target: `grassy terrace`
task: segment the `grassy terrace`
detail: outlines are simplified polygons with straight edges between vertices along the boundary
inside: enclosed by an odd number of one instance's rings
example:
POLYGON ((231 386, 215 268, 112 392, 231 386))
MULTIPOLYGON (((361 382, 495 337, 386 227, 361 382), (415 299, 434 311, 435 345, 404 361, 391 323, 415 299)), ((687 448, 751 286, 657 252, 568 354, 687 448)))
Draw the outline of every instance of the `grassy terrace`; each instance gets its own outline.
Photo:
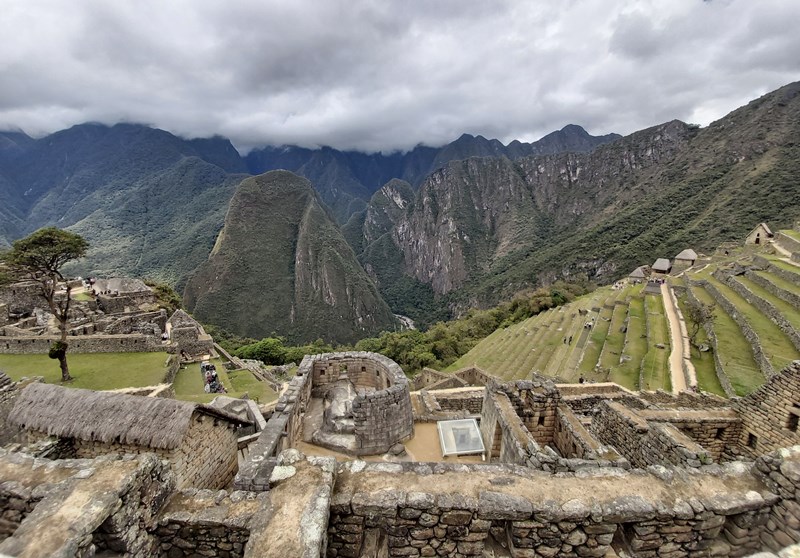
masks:
POLYGON ((652 295, 645 295, 644 307, 647 323, 648 335, 648 350, 643 359, 642 372, 644 384, 641 388, 650 390, 663 389, 667 391, 671 391, 671 381, 669 369, 669 357, 670 347, 669 330, 662 300, 660 296, 652 295), (655 344, 662 344, 666 347, 660 350, 655 344))
POLYGON ((791 304, 772 294, 761 286, 742 276, 734 278, 739 282, 757 296, 772 304, 791 325, 796 329, 800 330, 800 311, 791 304))
POLYGON ((773 367, 775 371, 779 371, 792 361, 800 358, 800 354, 788 338, 770 319, 748 303, 745 299, 729 287, 712 277, 707 280, 718 289, 722 295, 730 301, 744 318, 753 330, 757 333, 766 357, 773 367))
POLYGON ((777 287, 787 292, 800 296, 800 285, 794 283, 776 275, 776 274, 765 271, 756 271, 755 273, 769 281, 777 287))
POLYGON ((600 358, 600 363, 603 368, 614 368, 619 366, 620 356, 622 352, 625 339, 625 334, 622 330, 627 316, 628 308, 628 304, 615 304, 605 343, 600 358))
POLYGON ((595 322, 583 351, 583 358, 579 366, 580 372, 589 379, 596 380, 602 380, 598 377, 595 377, 594 370, 599 361, 605 340, 608 334, 613 309, 608 308, 604 305, 609 303, 613 304, 613 297, 609 297, 601 309, 598 315, 595 316, 595 322))
POLYGON ((792 229, 784 229, 786 230, 782 230, 778 231, 780 232, 791 238, 800 242, 800 232, 797 231, 792 229))
MULTIPOLYGON (((161 352, 152 353, 97 353, 91 354, 75 353, 67 355, 73 381, 63 384, 69 387, 97 390, 110 390, 131 387, 143 387, 161 383, 167 371, 166 364, 168 354, 161 352)), ((15 381, 24 376, 43 376, 46 383, 60 384, 61 375, 57 360, 50 359, 47 355, 22 355, 0 354, 0 369, 15 381)))
MULTIPOLYGON (((726 395, 720 384, 716 374, 713 355, 712 351, 702 352, 693 346, 690 349, 691 362, 694 366, 699 388, 700 390, 716 394, 725 397, 726 395)), ((701 328, 696 339, 697 344, 703 344, 710 345, 705 330, 701 328)), ((686 294, 678 298, 678 304, 680 309, 684 316, 686 315, 686 294)))
POLYGON ((797 275, 797 279, 794 283, 800 284, 800 266, 790 263, 776 256, 771 256, 767 255, 766 257, 770 262, 770 263, 783 270, 788 271, 797 275))
POLYGON ((764 379, 753 357, 749 343, 742 333, 738 325, 723 309, 719 307, 709 293, 700 287, 691 287, 691 291, 700 302, 716 306, 714 322, 714 331, 717 337, 718 345, 717 350, 724 369, 737 395, 746 395, 761 385, 764 379))
POLYGON ((632 297, 628 306, 628 317, 627 330, 625 334, 624 354, 631 359, 621 363, 616 367, 612 367, 609 380, 634 390, 639 389, 639 374, 642 360, 647 352, 648 348, 645 321, 644 298, 639 294, 642 290, 640 285, 636 296, 632 297))
MULTIPOLYGON (((225 394, 232 397, 241 397, 246 393, 249 398, 261 403, 272 401, 277 397, 276 393, 264 383, 256 379, 249 370, 241 370, 229 372, 223 369, 222 362, 218 359, 211 359, 216 366, 218 377, 229 393, 225 394)), ((204 380, 201 374, 199 362, 187 365, 178 372, 173 385, 176 399, 204 403, 210 403, 218 394, 204 393, 204 380)))

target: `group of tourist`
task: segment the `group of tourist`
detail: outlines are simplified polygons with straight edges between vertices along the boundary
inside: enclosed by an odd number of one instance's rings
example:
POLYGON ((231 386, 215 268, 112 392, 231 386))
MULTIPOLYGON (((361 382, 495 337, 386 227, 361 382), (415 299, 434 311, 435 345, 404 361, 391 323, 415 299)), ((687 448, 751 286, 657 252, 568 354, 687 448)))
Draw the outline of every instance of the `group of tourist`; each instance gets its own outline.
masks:
POLYGON ((200 366, 205 382, 204 389, 205 393, 226 393, 226 390, 220 380, 219 380, 215 365, 209 362, 202 362, 200 366))

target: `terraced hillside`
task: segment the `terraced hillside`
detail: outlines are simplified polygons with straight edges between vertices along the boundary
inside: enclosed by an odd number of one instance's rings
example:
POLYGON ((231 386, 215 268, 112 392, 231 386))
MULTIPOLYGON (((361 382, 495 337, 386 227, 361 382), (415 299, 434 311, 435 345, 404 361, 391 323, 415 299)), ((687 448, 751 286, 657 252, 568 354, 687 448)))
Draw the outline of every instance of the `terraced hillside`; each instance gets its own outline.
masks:
POLYGON ((691 298, 715 307, 713 324, 707 324, 703 336, 699 341, 712 347, 710 352, 702 353, 693 348, 691 359, 698 373, 698 382, 701 390, 715 375, 727 395, 745 395, 761 385, 765 380, 794 360, 800 359, 800 263, 797 258, 800 254, 800 242, 794 244, 798 230, 776 232, 775 244, 763 249, 739 249, 717 257, 675 279, 675 286, 684 288, 680 297, 682 306, 691 298))
POLYGON ((774 241, 766 245, 721 249, 713 256, 702 258, 691 268, 667 280, 668 286, 676 293, 678 319, 685 315, 689 303, 695 301, 714 306, 714 319, 702 328, 695 341, 704 351, 689 345, 686 331, 675 332, 678 355, 670 373, 671 335, 665 307, 674 304, 658 295, 644 295, 642 285, 630 285, 620 288, 604 287, 567 305, 548 311, 516 325, 494 332, 448 368, 452 370, 475 365, 506 380, 530 377, 535 372, 566 382, 589 381, 613 381, 631 389, 672 389, 671 377, 686 378, 686 386, 695 382, 700 390, 728 396, 742 396, 754 390, 769 377, 800 357, 800 227, 776 232, 774 241))
POLYGON ((564 306, 547 311, 518 324, 496 331, 446 369, 455 370, 467 366, 475 365, 504 379, 520 379, 530 377, 534 372, 553 377, 565 382, 578 382, 581 377, 589 381, 612 381, 632 389, 671 389, 668 359, 670 347, 668 326, 660 296, 644 295, 641 284, 621 288, 603 287, 564 306))

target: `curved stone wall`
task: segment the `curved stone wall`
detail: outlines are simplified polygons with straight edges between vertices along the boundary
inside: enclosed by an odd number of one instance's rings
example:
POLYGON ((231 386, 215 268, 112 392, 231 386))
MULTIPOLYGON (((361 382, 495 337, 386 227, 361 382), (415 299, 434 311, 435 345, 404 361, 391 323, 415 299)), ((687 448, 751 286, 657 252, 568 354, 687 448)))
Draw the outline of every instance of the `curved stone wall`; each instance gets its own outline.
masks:
POLYGON ((377 353, 361 352, 324 353, 312 357, 312 395, 319 396, 338 380, 346 378, 354 385, 359 393, 352 402, 354 429, 356 440, 355 453, 359 455, 386 453, 392 445, 410 438, 413 434, 413 414, 411 405, 409 383, 400 366, 390 359, 377 353))

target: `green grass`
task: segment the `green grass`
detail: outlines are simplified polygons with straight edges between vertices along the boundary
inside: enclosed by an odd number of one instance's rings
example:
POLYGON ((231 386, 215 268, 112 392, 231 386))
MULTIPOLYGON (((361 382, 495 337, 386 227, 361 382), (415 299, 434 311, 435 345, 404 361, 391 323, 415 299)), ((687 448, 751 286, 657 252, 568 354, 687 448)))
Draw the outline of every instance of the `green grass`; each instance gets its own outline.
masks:
POLYGON ((800 266, 787 262, 783 260, 776 256, 767 256, 770 263, 783 270, 793 273, 798 276, 796 281, 792 281, 800 284, 800 266))
POLYGON ((800 232, 796 231, 792 229, 784 229, 786 230, 782 230, 778 231, 780 232, 791 238, 800 242, 800 232))
MULTIPOLYGON (((698 384, 700 390, 716 394, 725 397, 726 395, 717 377, 713 355, 712 351, 702 352, 693 346, 689 348, 691 361, 694 367, 698 384)), ((701 328, 696 338, 697 344, 709 344, 705 330, 701 328)), ((686 315, 686 296, 678 297, 678 304, 684 316, 686 315)))
POLYGON ((739 282, 750 290, 752 293, 773 305, 780 313, 795 329, 800 330, 800 310, 791 304, 772 294, 764 288, 743 276, 739 276, 734 279, 739 282))
POLYGON ((756 271, 755 273, 769 281, 778 288, 790 293, 800 296, 800 284, 789 281, 773 273, 764 271, 756 271))
MULTIPOLYGON (((218 376, 228 393, 224 395, 232 397, 240 397, 247 393, 249 398, 262 403, 271 401, 277 398, 277 394, 266 384, 256 379, 249 370, 241 370, 228 372, 223 368, 220 359, 212 359, 212 363, 216 365, 218 376)), ((193 363, 180 370, 176 376, 173 386, 177 399, 202 403, 208 403, 220 394, 204 393, 204 381, 200 371, 199 363, 193 363)))
POLYGON ((712 277, 708 279, 710 284, 714 285, 736 308, 759 337, 765 355, 775 371, 779 371, 792 361, 800 358, 800 354, 788 338, 769 318, 747 302, 747 300, 728 286, 712 277))
POLYGON ((94 300, 92 296, 85 292, 81 292, 72 295, 71 298, 76 301, 89 301, 94 300))
POLYGON ((631 297, 628 308, 628 327, 625 335, 624 354, 632 358, 627 361, 612 369, 609 380, 634 390, 639 389, 639 373, 642 360, 647 352, 647 342, 645 325, 644 302, 643 295, 631 297))
POLYGON ((603 380, 606 378, 598 378, 592 377, 595 367, 599 360, 609 329, 610 321, 605 320, 611 318, 613 310, 603 306, 599 314, 594 316, 595 322, 588 340, 584 349, 583 359, 579 366, 581 372, 593 380, 603 380))
POLYGON ((625 333, 619 330, 623 327, 627 312, 627 305, 616 304, 614 309, 609 327, 608 332, 600 359, 600 364, 605 368, 615 368, 619 366, 619 361, 622 351, 625 338, 625 333))
POLYGON ((641 388, 651 390, 662 389, 666 391, 671 391, 671 378, 669 370, 669 356, 671 348, 667 321, 661 296, 653 295, 646 295, 645 302, 645 310, 649 333, 648 342, 648 351, 643 360, 643 376, 644 384, 641 388), (658 349, 655 344, 663 344, 665 349, 658 349))
POLYGON ((714 331, 717 337, 719 357, 725 371, 737 395, 742 396, 751 392, 763 383, 764 378, 753 357, 749 343, 742 333, 738 325, 722 308, 718 306, 712 296, 702 288, 692 287, 692 292, 700 302, 715 305, 714 331))
MULTIPOLYGON (((162 383, 166 370, 167 353, 160 352, 154 353, 94 353, 90 354, 78 353, 68 354, 68 362, 73 380, 64 385, 70 387, 97 390, 110 390, 131 387, 141 387, 162 383)), ((43 376, 46 383, 60 384, 61 375, 57 360, 50 359, 47 355, 20 355, 0 354, 0 369, 7 373, 12 379, 17 380, 24 376, 43 376)))

